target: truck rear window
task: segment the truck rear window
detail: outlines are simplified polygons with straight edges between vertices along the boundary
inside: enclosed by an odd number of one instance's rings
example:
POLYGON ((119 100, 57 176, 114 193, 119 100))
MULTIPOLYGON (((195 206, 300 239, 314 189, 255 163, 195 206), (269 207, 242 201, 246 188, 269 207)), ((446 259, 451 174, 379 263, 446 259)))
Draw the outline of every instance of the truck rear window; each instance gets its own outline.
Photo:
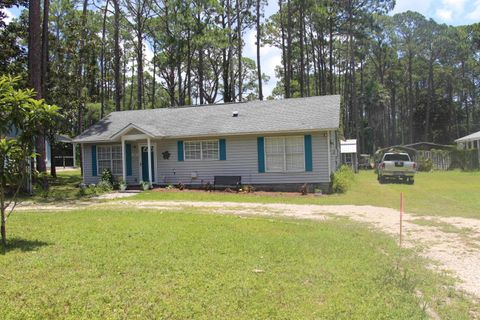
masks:
POLYGON ((384 157, 384 161, 410 161, 409 156, 405 154, 386 154, 384 157))

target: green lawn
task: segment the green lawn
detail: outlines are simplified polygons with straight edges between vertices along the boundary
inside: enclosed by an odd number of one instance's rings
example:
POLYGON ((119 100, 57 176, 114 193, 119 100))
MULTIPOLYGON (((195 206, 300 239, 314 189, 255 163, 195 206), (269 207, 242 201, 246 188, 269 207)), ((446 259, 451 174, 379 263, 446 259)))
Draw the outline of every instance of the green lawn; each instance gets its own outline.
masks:
POLYGON ((158 192, 152 191, 142 193, 130 199, 147 200, 175 200, 253 202, 272 203, 276 202, 302 204, 341 204, 370 205, 394 208, 399 209, 400 192, 404 192, 405 208, 407 212, 426 215, 453 216, 480 218, 480 172, 441 171, 428 173, 418 173, 414 185, 388 183, 390 184, 379 184, 373 171, 360 171, 351 189, 346 194, 317 197, 287 196, 280 194, 276 196, 270 196, 250 194, 234 194, 198 192, 158 192))
POLYGON ((121 212, 102 210, 44 213, 15 212, 9 222, 10 250, 0 258, 0 311, 3 319, 55 319, 59 318, 108 319, 160 318, 183 319, 426 319, 425 307, 432 309, 444 319, 468 319, 472 304, 449 287, 450 280, 425 269, 421 262, 405 251, 401 254, 393 239, 346 220, 332 220, 321 222, 211 215, 194 212, 172 213, 168 212, 126 209, 121 212), (423 298, 419 299, 415 292, 422 292, 423 298))
POLYGON ((82 182, 82 178, 80 174, 80 170, 66 170, 62 171, 57 171, 57 179, 49 178, 49 190, 47 194, 43 193, 39 185, 34 185, 34 194, 32 197, 23 195, 20 200, 39 202, 58 202, 60 201, 65 202, 78 200, 82 199, 79 192, 78 184, 82 182))

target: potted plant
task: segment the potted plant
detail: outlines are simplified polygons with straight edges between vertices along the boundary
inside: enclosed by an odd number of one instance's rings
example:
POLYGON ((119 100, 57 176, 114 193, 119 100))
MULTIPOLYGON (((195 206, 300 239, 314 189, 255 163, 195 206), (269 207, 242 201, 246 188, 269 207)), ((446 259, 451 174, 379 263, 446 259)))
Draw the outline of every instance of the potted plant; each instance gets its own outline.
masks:
POLYGON ((127 189, 127 185, 125 181, 121 180, 118 183, 118 184, 120 191, 125 191, 127 189))
POLYGON ((140 187, 145 191, 150 189, 150 184, 149 182, 141 181, 140 182, 140 187))

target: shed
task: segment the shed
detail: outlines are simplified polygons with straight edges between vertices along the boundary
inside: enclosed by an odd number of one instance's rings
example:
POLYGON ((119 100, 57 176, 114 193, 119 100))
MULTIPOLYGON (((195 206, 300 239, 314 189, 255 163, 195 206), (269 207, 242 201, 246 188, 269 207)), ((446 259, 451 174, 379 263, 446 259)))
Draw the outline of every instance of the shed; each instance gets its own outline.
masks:
POLYGON ((417 150, 413 160, 419 162, 425 160, 431 160, 432 162, 433 169, 438 170, 447 170, 450 168, 452 160, 451 159, 451 154, 452 146, 448 145, 439 144, 430 142, 418 142, 414 143, 408 144, 404 146, 417 150), (441 150, 442 152, 437 152, 441 150))

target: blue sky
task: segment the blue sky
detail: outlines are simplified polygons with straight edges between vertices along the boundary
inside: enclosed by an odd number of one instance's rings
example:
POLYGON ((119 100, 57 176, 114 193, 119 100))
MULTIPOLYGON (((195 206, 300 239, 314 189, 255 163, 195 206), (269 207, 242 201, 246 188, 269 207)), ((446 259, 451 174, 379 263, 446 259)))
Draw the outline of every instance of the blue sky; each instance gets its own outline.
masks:
MULTIPOLYGON (((444 23, 452 25, 462 25, 480 22, 480 0, 397 0, 395 8, 390 14, 394 14, 410 10, 419 12, 428 18, 431 18, 440 23, 444 23)), ((274 70, 275 66, 281 64, 281 57, 280 50, 266 46, 261 48, 262 72, 270 76, 270 81, 264 87, 264 96, 270 95, 273 88, 275 87, 276 81, 274 70)), ((244 55, 256 60, 255 34, 254 30, 245 34, 245 42, 244 55)), ((267 17, 278 10, 278 0, 270 1, 265 10, 265 17, 267 17)), ((12 9, 6 13, 10 18, 18 15, 18 9, 12 9)), ((149 47, 146 51, 147 59, 153 55, 149 47)))

